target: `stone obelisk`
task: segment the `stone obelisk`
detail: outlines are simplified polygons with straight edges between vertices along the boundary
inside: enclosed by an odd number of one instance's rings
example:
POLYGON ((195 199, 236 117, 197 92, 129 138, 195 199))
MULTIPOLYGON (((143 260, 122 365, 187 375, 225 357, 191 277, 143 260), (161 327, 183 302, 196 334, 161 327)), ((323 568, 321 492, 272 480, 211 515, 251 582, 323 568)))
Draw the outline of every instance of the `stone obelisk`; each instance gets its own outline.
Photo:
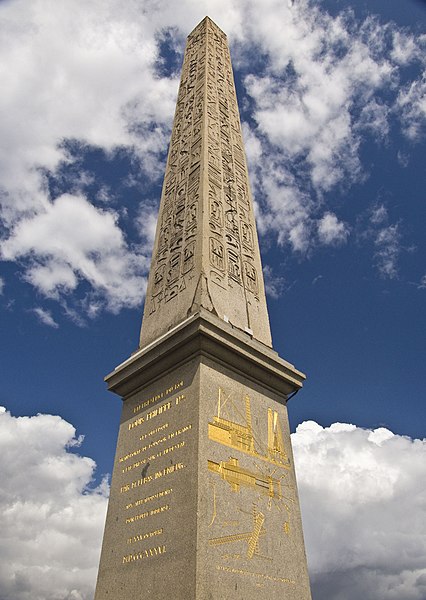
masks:
POLYGON ((105 378, 110 389, 124 400, 95 600, 163 599, 184 600, 242 600, 263 599, 310 600, 310 592, 286 407, 287 397, 302 387, 304 375, 278 356, 272 346, 257 235, 229 51, 226 36, 207 16, 188 37, 159 213, 143 319, 139 349, 105 378))

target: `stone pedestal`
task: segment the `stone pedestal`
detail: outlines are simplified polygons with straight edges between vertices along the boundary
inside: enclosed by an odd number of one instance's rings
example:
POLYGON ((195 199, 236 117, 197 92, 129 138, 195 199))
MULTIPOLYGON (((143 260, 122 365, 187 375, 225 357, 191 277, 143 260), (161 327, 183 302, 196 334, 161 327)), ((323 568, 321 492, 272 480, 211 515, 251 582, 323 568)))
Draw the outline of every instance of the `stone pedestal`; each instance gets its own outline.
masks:
POLYGON ((95 600, 149 599, 200 600, 274 599, 309 600, 310 595, 286 407, 286 397, 301 386, 304 376, 272 350, 202 309, 173 330, 131 357, 106 378, 110 389, 122 396, 124 401, 96 595, 95 600))

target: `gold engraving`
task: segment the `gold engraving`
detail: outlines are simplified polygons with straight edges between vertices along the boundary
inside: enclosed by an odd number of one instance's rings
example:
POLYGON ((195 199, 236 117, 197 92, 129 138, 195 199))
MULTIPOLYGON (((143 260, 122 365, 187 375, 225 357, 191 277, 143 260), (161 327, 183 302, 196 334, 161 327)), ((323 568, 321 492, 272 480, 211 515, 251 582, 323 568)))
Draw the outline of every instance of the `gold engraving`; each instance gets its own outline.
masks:
POLYGON ((273 576, 267 574, 261 573, 251 572, 243 569, 239 569, 222 565, 216 565, 217 570, 223 571, 228 573, 242 575, 276 582, 288 584, 296 584, 296 581, 292 579, 273 576))
POLYGON ((245 395, 244 399, 245 407, 245 414, 243 415, 241 409, 234 402, 230 393, 227 397, 219 387, 217 415, 208 425, 208 435, 209 439, 254 457, 285 469, 290 469, 290 463, 284 448, 283 438, 278 413, 268 408, 268 443, 265 449, 261 441, 256 439, 253 433, 251 413, 251 405, 249 396, 245 395), (224 418, 222 415, 228 402, 244 422, 243 424, 224 418))
POLYGON ((247 550, 246 557, 251 560, 255 554, 259 554, 259 539, 261 535, 263 536, 266 532, 263 526, 265 519, 264 513, 258 512, 254 508, 253 517, 253 530, 249 532, 229 535, 209 539, 209 545, 213 546, 243 541, 247 542, 247 550))
POLYGON ((131 490, 150 483, 151 482, 156 479, 170 475, 175 472, 181 471, 182 469, 186 468, 186 465, 180 462, 179 462, 156 472, 155 474, 135 480, 128 484, 123 485, 120 489, 120 493, 126 493, 131 490))
MULTIPOLYGON (((284 516, 279 529, 287 536, 290 532, 290 506, 294 501, 290 479, 290 463, 285 449, 284 438, 278 413, 270 407, 267 411, 267 438, 264 442, 256 433, 253 424, 250 397, 246 394, 238 401, 234 400, 232 393, 226 393, 219 387, 217 414, 208 425, 208 435, 209 439, 243 454, 250 458, 230 456, 226 459, 216 461, 208 460, 208 469, 217 480, 209 482, 213 486, 212 505, 212 514, 208 527, 217 535, 211 536, 209 544, 213 546, 246 541, 247 545, 246 559, 260 558, 273 561, 271 556, 260 555, 258 547, 259 541, 265 534, 265 522, 272 509, 284 516), (222 501, 223 493, 220 481, 228 485, 235 494, 254 493, 257 498, 253 514, 253 520, 251 529, 236 520, 234 525, 224 518, 227 505, 222 501), (228 535, 218 535, 218 527, 233 527, 228 535), (265 507, 261 511, 256 507, 259 502, 265 507)), ((241 501, 242 507, 237 499, 234 508, 242 513, 246 513, 243 507, 247 497, 243 495, 241 501)))
POLYGON ((135 561, 144 560, 142 559, 152 558, 166 553, 166 545, 161 546, 153 547, 134 554, 130 554, 123 556, 122 560, 122 564, 129 564, 135 561))
POLYGON ((132 409, 134 414, 135 414, 144 408, 157 401, 166 397, 174 392, 184 386, 184 382, 185 381, 181 380, 170 386, 158 394, 156 394, 150 398, 142 402, 132 409))
MULTIPOLYGON (((155 460, 167 454, 177 450, 185 446, 185 441, 175 444, 164 449, 160 451, 156 454, 151 455, 148 457, 142 460, 129 465, 122 469, 122 473, 128 472, 145 464, 149 461, 150 462, 155 460)), ((159 443, 163 442, 166 438, 162 438, 159 443)))
POLYGON ((139 499, 134 502, 130 503, 126 505, 126 510, 129 509, 151 502, 151 501, 159 499, 172 493, 173 492, 173 488, 170 488, 163 490, 152 495, 144 498, 139 499))
POLYGON ((153 419, 171 409, 172 405, 171 401, 169 401, 156 408, 149 412, 144 416, 142 416, 128 424, 128 431, 143 424, 153 419))
MULTIPOLYGON (((119 458, 119 462, 124 462, 147 451, 152 449, 169 440, 184 434, 192 429, 192 423, 185 426, 159 438, 150 443, 140 447, 124 456, 119 458)), ((123 468, 122 471, 124 473, 144 464, 149 460, 153 460, 161 455, 159 452, 158 454, 145 458, 134 463, 130 466, 123 468)), ((169 423, 155 429, 139 438, 141 440, 149 436, 160 432, 164 429, 169 428, 169 423)), ((164 451, 164 455, 168 452, 164 451)))
POLYGON ((142 520, 147 518, 167 511, 170 510, 170 506, 171 505, 167 504, 144 512, 131 517, 127 517, 125 520, 125 524, 133 523, 137 521, 142 520))
POLYGON ((142 534, 138 534, 128 538, 127 540, 127 544, 131 544, 144 541, 153 537, 159 536, 164 532, 163 528, 161 528, 153 531, 142 534))
POLYGON ((212 472, 217 474, 225 481, 230 484, 233 491, 238 492, 241 486, 250 488, 258 492, 271 498, 281 499, 283 497, 281 491, 281 483, 278 479, 258 473, 253 472, 247 469, 244 469, 239 466, 238 459, 230 457, 230 461, 222 461, 218 463, 208 460, 208 469, 212 472))

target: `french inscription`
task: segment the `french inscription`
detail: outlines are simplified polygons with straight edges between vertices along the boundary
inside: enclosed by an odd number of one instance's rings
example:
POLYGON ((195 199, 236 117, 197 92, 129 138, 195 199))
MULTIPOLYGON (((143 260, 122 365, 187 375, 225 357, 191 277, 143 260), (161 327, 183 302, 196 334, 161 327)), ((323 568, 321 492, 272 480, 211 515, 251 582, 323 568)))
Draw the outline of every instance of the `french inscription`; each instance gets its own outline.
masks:
POLYGON ((173 488, 167 488, 149 496, 142 498, 139 499, 134 502, 127 504, 126 507, 127 510, 132 508, 137 507, 150 502, 154 500, 157 500, 164 497, 169 495, 173 493, 173 488))
POLYGON ((258 573, 232 567, 221 565, 216 565, 217 570, 222 571, 233 574, 246 576, 261 579, 280 583, 289 584, 296 584, 296 581, 292 579, 274 576, 263 573, 258 573))
POLYGON ((164 398, 173 393, 184 386, 184 382, 185 381, 181 380, 170 386, 163 391, 158 394, 153 395, 152 397, 142 402, 135 407, 134 406, 133 413, 135 414, 144 408, 157 401, 164 398))
POLYGON ((125 519, 125 523, 128 524, 136 522, 162 513, 170 510, 170 505, 166 504, 144 512, 127 518, 125 519))
POLYGON ((122 473, 126 473, 145 464, 149 461, 150 462, 155 460, 170 453, 180 449, 185 446, 185 441, 181 442, 168 447, 163 450, 161 450, 157 453, 150 456, 140 461, 138 461, 122 469, 122 473))
POLYGON ((129 554, 123 557, 122 564, 129 564, 135 561, 143 560, 148 559, 162 555, 166 553, 166 546, 162 545, 144 550, 134 554, 129 554))
POLYGON ((150 411, 145 415, 139 417, 133 421, 128 424, 128 430, 131 430, 163 414, 169 410, 174 406, 179 404, 183 400, 185 399, 185 395, 181 394, 173 400, 167 402, 150 411))
POLYGON ((131 537, 127 538, 127 544, 133 544, 135 543, 144 541, 163 534, 164 531, 162 527, 153 531, 141 534, 138 534, 131 537))
POLYGON ((126 493, 133 489, 143 486, 152 482, 153 481, 163 477, 166 477, 176 472, 178 472, 186 468, 186 464, 179 462, 180 463, 173 464, 163 469, 156 472, 152 475, 135 480, 128 484, 123 485, 120 489, 120 493, 126 493))

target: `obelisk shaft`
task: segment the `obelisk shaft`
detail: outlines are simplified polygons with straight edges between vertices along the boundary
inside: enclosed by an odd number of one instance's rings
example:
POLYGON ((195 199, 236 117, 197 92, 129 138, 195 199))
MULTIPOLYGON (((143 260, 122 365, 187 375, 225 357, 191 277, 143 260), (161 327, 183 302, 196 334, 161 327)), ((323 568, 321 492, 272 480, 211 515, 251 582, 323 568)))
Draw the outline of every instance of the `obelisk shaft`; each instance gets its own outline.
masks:
POLYGON ((248 332, 256 339, 271 347, 271 336, 264 289, 261 262, 231 63, 226 36, 210 19, 205 18, 188 37, 163 188, 139 346, 144 347, 203 307, 238 329, 248 332))
POLYGON ((272 349, 259 250, 226 35, 207 17, 189 36, 165 176, 142 327, 140 348, 105 378, 110 389, 124 398, 95 600, 163 599, 184 600, 279 600, 311 600, 286 404, 288 396, 302 387, 304 375, 272 349))

